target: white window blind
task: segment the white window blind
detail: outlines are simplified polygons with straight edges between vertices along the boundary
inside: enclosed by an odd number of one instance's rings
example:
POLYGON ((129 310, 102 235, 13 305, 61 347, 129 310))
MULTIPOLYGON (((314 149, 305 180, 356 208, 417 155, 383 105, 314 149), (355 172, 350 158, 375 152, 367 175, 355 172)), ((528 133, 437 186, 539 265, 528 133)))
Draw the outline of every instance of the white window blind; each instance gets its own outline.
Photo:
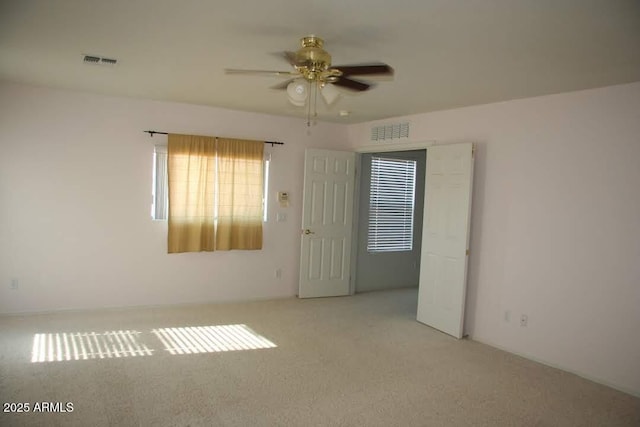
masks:
POLYGON ((371 179, 369 211, 368 238, 367 251, 374 252, 411 251, 413 243, 413 223, 415 196, 416 161, 372 156, 371 162, 371 179))

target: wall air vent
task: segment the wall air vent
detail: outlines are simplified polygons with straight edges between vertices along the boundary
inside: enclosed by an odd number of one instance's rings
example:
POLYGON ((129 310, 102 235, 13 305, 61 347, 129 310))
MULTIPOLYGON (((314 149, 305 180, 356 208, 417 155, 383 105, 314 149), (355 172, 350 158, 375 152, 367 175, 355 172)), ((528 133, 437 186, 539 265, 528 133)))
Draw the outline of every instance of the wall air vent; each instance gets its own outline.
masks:
POLYGON ((371 128, 371 141, 390 141, 398 139, 409 138, 409 123, 408 122, 404 123, 393 124, 387 125, 375 126, 371 128))
POLYGON ((102 65, 109 66, 114 66, 118 63, 117 59, 114 59, 102 57, 94 55, 91 55, 83 54, 83 62, 86 64, 102 65))

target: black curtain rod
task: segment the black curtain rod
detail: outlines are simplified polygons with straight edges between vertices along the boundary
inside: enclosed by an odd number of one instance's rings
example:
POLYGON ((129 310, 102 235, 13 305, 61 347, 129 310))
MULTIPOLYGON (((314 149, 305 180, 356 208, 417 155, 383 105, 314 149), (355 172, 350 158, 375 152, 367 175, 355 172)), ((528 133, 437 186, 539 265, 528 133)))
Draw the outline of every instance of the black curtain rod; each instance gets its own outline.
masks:
MULTIPOLYGON (((142 132, 149 133, 152 138, 155 134, 169 135, 168 134, 167 132, 163 132, 150 130, 147 130, 142 132)), ((283 142, 271 141, 264 141, 265 144, 271 144, 272 146, 277 145, 284 145, 284 143, 283 142)))

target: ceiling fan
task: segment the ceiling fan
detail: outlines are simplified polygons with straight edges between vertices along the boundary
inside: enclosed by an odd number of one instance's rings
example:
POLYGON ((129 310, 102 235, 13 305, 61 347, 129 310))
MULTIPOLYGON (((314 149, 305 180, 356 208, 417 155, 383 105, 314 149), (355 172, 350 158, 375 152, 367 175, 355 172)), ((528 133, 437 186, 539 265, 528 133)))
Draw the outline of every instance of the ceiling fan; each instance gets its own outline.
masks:
POLYGON ((301 38, 301 48, 294 52, 286 51, 282 54, 284 58, 294 69, 289 71, 250 70, 240 69, 225 69, 226 74, 270 75, 291 78, 273 87, 275 89, 287 90, 289 101, 295 106, 304 106, 309 95, 316 97, 308 105, 308 125, 310 125, 311 107, 312 102, 314 107, 314 114, 318 90, 322 94, 327 104, 334 103, 340 92, 331 87, 335 86, 356 92, 361 92, 372 88, 373 84, 351 78, 351 76, 377 75, 386 76, 393 76, 393 68, 386 64, 380 62, 376 63, 338 66, 331 66, 331 55, 323 49, 324 41, 317 36, 311 35, 301 38))

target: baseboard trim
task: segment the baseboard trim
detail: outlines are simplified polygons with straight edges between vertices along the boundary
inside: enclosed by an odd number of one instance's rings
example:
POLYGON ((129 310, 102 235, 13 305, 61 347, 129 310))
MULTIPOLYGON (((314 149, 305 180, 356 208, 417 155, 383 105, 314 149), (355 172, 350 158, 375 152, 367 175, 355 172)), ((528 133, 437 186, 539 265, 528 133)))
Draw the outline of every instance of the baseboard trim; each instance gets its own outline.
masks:
POLYGON ((484 339, 471 336, 469 338, 475 341, 498 349, 515 355, 538 363, 576 375, 580 377, 630 395, 636 397, 640 397, 640 390, 635 390, 615 384, 601 378, 596 377, 589 374, 566 367, 532 355, 527 353, 520 352, 484 339))
POLYGON ((215 300, 199 302, 188 302, 169 304, 134 305, 120 306, 112 306, 81 308, 68 308, 46 309, 40 310, 36 309, 32 310, 11 312, 0 312, 0 318, 7 317, 33 315, 68 314, 94 312, 114 312, 139 309, 154 309, 171 308, 190 307, 212 305, 246 303, 283 300, 288 299, 296 299, 295 295, 277 295, 261 297, 215 300))

